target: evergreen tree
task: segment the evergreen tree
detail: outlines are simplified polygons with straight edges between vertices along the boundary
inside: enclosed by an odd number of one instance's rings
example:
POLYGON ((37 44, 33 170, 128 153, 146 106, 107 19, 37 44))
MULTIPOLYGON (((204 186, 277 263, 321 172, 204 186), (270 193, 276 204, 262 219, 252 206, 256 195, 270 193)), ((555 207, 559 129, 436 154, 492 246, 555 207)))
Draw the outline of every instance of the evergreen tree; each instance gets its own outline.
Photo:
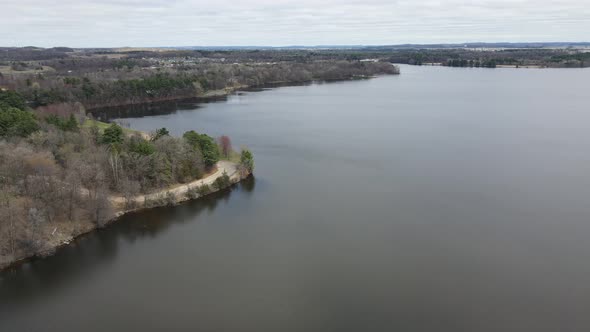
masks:
POLYGON ((155 133, 151 139, 153 141, 155 141, 165 136, 169 136, 169 131, 165 128, 159 128, 161 129, 157 129, 155 133))
POLYGON ((0 89, 0 108, 6 108, 11 107, 23 110, 27 107, 24 99, 21 95, 14 91, 8 90, 4 90, 0 89))
POLYGON ((118 124, 114 123, 109 126, 109 127, 105 129, 101 140, 103 144, 122 144, 124 139, 123 130, 118 124))
POLYGON ((32 113, 13 107, 4 107, 0 106, 0 136, 18 136, 25 137, 38 130, 39 126, 32 113))
POLYGON ((184 134, 183 137, 187 142, 190 145, 194 148, 200 150, 203 157, 204 162, 207 167, 210 167, 214 165, 219 161, 220 157, 219 149, 214 139, 206 134, 199 134, 194 131, 189 131, 184 134))
POLYGON ((245 168, 248 172, 252 172, 254 169, 254 160, 253 155, 250 150, 244 149, 241 153, 240 161, 240 165, 245 168))

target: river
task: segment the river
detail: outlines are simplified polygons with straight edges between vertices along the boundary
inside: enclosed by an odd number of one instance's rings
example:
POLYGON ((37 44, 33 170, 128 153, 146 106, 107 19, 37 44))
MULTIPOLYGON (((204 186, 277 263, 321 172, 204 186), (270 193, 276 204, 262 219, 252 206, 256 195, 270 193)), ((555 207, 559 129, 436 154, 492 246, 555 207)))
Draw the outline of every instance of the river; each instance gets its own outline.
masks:
POLYGON ((582 331, 590 329, 590 84, 590 70, 482 69, 401 66, 402 74, 366 80, 284 87, 236 93, 223 100, 207 103, 183 102, 148 108, 119 108, 114 114, 133 128, 147 131, 166 126, 174 136, 193 129, 214 136, 229 135, 235 146, 248 145, 256 157, 255 177, 228 191, 200 201, 128 215, 119 222, 83 238, 49 258, 33 261, 0 274, 0 331, 439 331, 582 331))

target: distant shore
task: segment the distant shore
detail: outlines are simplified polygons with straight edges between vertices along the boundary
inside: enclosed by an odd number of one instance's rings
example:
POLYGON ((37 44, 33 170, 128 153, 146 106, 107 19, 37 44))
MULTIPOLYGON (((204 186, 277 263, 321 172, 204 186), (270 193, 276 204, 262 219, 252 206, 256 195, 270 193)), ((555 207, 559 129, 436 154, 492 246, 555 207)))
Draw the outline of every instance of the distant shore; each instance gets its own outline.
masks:
MULTIPOLYGON (((217 100, 221 100, 239 91, 246 91, 257 90, 280 87, 297 86, 312 84, 315 82, 339 82, 359 80, 371 79, 380 75, 358 75, 344 79, 324 80, 290 81, 283 81, 271 82, 259 85, 249 85, 239 84, 221 89, 211 90, 202 93, 191 95, 183 95, 166 97, 154 98, 147 100, 130 101, 122 103, 111 103, 103 105, 93 106, 87 107, 85 110, 91 113, 106 109, 120 107, 149 104, 163 102, 170 102, 186 100, 201 100, 204 102, 217 100)), ((391 75, 389 74, 381 74, 384 75, 391 75)))

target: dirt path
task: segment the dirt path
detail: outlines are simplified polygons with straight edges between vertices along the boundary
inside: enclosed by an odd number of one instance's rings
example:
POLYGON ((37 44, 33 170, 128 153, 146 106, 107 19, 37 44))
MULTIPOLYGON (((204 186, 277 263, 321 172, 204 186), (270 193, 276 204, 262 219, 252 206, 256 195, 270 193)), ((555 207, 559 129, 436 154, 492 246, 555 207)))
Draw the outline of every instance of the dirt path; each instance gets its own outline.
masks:
MULTIPOLYGON (((147 200, 154 200, 170 193, 176 196, 178 201, 182 201, 189 189, 205 185, 211 186, 217 178, 221 177, 225 171, 232 181, 236 176, 239 176, 237 168, 238 164, 228 161, 219 161, 217 164, 217 171, 214 173, 204 178, 186 184, 178 185, 164 189, 155 193, 143 195, 139 195, 131 199, 132 202, 138 205, 142 205, 147 200)), ((126 206, 126 201, 124 197, 120 196, 111 196, 110 199, 113 204, 118 207, 126 206)))
MULTIPOLYGON (((163 204, 160 198, 165 197, 170 193, 174 195, 174 202, 177 203, 190 199, 186 194, 189 190, 198 186, 207 185, 211 186, 217 178, 221 177, 225 172, 229 176, 232 183, 236 183, 245 178, 248 174, 242 174, 238 170, 238 164, 227 161, 221 161, 217 163, 217 171, 202 179, 185 184, 169 187, 158 192, 145 195, 138 195, 132 199, 138 208, 136 209, 125 209, 126 205, 125 197, 119 196, 112 196, 109 198, 117 212, 109 221, 110 223, 126 213, 145 208, 144 204, 146 200, 152 199, 157 201, 157 205, 149 207, 163 206, 169 204, 166 200, 163 204)), ((8 255, 10 256, 0 255, 0 270, 17 262, 33 256, 45 256, 53 254, 57 248, 69 244, 74 238, 92 231, 97 227, 95 223, 88 221, 76 224, 72 229, 73 223, 69 221, 66 226, 56 224, 54 230, 45 246, 42 250, 35 253, 20 254, 17 256, 8 255)), ((89 191, 84 188, 81 191, 81 195, 89 195, 89 191)), ((214 187, 211 191, 217 191, 214 187)))

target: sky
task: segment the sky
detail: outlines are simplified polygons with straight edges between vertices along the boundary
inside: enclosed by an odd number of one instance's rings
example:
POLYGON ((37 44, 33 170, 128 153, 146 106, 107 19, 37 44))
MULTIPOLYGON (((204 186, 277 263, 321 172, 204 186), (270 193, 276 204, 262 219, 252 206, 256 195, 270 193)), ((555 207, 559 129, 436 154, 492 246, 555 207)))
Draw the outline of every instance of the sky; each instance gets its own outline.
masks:
POLYGON ((416 43, 509 42, 590 41, 590 0, 247 0, 243 1, 207 0, 0 0, 0 46, 31 46, 108 47, 213 46, 368 45, 384 45, 416 43))

